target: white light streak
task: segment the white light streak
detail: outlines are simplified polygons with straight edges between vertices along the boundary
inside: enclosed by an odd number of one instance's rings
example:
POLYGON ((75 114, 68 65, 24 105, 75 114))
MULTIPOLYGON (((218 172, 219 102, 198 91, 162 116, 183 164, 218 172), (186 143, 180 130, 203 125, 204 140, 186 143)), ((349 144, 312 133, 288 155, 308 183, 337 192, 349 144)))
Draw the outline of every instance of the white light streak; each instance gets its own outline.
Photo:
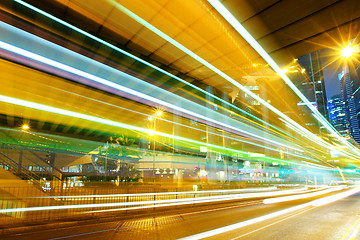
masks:
MULTIPOLYGON (((266 204, 270 204, 282 202, 290 201, 307 198, 313 197, 321 195, 335 191, 338 191, 343 189, 343 187, 336 187, 332 188, 320 191, 316 190, 316 192, 309 193, 297 195, 292 196, 288 196, 276 198, 272 198, 263 200, 263 203, 266 204)), ((323 187, 322 189, 324 189, 323 187)))
MULTIPOLYGON (((252 36, 223 5, 220 1, 216 0, 207 0, 234 28, 264 59, 274 70, 288 85, 300 98, 309 108, 314 114, 315 118, 339 140, 344 144, 349 147, 350 150, 360 156, 360 151, 352 145, 343 139, 340 135, 332 126, 322 115, 311 103, 282 71, 276 63, 270 56, 252 36)), ((307 132, 307 130, 302 127, 284 114, 283 118, 292 123, 300 127, 307 132)), ((274 108, 265 101, 259 101, 272 110, 278 110, 274 108)))
POLYGON ((132 197, 149 196, 176 195, 186 195, 201 194, 205 193, 210 194, 217 194, 243 192, 253 192, 268 191, 272 191, 277 190, 277 187, 269 187, 267 188, 258 188, 240 189, 218 190, 193 191, 179 192, 168 192, 152 193, 148 193, 126 194, 115 194, 93 195, 76 195, 68 196, 70 195, 60 196, 52 196, 32 197, 33 198, 95 198, 100 197, 98 198, 111 197, 132 197))
MULTIPOLYGON (((286 190, 273 192, 255 193, 236 194, 230 195, 213 196, 205 197, 197 197, 178 199, 156 200, 147 201, 127 202, 108 203, 88 204, 70 205, 52 206, 32 207, 20 208, 4 209, 0 209, 0 213, 24 212, 33 211, 58 210, 69 209, 95 208, 112 207, 121 207, 138 205, 159 204, 176 203, 179 205, 189 202, 194 204, 199 203, 217 201, 233 200, 240 199, 247 199, 252 198, 267 197, 281 195, 300 193, 308 188, 302 188, 295 190, 286 190)), ((150 205, 149 208, 154 206, 150 205)))
POLYGON ((321 205, 336 201, 356 193, 360 192, 360 188, 356 188, 341 194, 337 194, 338 197, 334 198, 327 197, 313 201, 293 207, 289 208, 269 214, 259 217, 245 221, 230 225, 220 228, 201 233, 186 237, 180 240, 190 240, 201 239, 205 238, 210 237, 234 230, 247 226, 260 222, 280 216, 286 214, 299 210, 304 208, 321 206, 321 205))
MULTIPOLYGON (((156 98, 126 87, 99 77, 89 73, 82 71, 67 65, 50 59, 39 55, 29 51, 22 49, 7 43, 0 41, 0 48, 20 55, 34 60, 53 67, 69 72, 96 82, 138 97, 158 104, 181 112, 189 115, 215 124, 219 126, 222 126, 253 137, 281 146, 282 146, 299 151, 303 151, 302 150, 279 142, 266 138, 232 126, 197 113, 188 110, 175 105, 156 98)), ((159 135, 155 131, 154 134, 159 135)))
POLYGON ((85 36, 90 38, 102 44, 133 59, 146 65, 179 81, 213 98, 218 100, 227 105, 253 118, 283 133, 288 134, 281 130, 265 121, 253 115, 252 115, 245 111, 220 98, 194 85, 156 66, 117 47, 91 34, 64 21, 29 4, 21 0, 13 0, 20 4, 53 20, 67 27, 84 35, 85 36))

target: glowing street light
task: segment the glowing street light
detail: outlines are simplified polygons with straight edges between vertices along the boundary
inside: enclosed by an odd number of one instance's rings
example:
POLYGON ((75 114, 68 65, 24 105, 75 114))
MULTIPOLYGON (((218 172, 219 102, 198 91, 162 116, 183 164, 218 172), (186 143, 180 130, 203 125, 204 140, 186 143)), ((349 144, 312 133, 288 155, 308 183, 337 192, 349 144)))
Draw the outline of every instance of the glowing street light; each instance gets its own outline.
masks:
POLYGON ((163 112, 160 110, 156 110, 154 114, 148 117, 149 122, 150 121, 153 121, 153 129, 148 129, 147 134, 148 132, 149 136, 153 137, 153 178, 154 184, 155 182, 155 178, 156 174, 155 169, 155 162, 156 142, 155 136, 156 134, 156 122, 158 118, 162 116, 163 112))
POLYGON ((156 116, 160 117, 162 115, 162 111, 161 110, 157 110, 155 113, 156 116))
POLYGON ((21 127, 21 129, 25 131, 30 129, 29 125, 25 124, 24 123, 21 127))
POLYGON ((151 136, 154 136, 155 135, 155 131, 151 129, 150 130, 149 128, 147 133, 151 136))
POLYGON ((352 56, 354 52, 354 48, 349 45, 347 46, 343 49, 342 48, 341 54, 343 57, 348 58, 352 56))

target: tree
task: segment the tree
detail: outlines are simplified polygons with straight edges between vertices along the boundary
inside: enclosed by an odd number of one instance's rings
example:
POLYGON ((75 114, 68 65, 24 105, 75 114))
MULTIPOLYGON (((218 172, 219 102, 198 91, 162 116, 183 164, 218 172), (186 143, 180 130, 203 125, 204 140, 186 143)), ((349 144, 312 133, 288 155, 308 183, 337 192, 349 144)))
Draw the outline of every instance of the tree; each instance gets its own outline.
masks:
POLYGON ((104 169, 112 175, 118 176, 122 178, 138 178, 140 175, 139 171, 133 166, 141 157, 141 152, 138 148, 138 144, 135 144, 135 139, 129 138, 123 134, 118 138, 110 137, 105 146, 99 146, 99 157, 96 158, 95 164, 100 167, 104 169))

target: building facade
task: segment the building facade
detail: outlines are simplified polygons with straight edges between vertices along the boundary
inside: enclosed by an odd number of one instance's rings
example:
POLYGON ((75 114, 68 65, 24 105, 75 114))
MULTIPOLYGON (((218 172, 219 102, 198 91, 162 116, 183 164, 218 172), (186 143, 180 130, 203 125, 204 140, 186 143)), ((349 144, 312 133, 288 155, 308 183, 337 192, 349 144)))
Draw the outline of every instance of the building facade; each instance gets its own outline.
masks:
POLYGON ((330 122, 333 126, 340 134, 341 136, 345 137, 349 136, 349 134, 347 128, 347 121, 345 111, 345 104, 343 100, 342 95, 339 94, 332 97, 328 100, 328 104, 329 118, 330 122))
POLYGON ((344 107, 347 124, 347 128, 350 135, 358 144, 360 144, 359 121, 357 113, 359 108, 359 104, 360 98, 359 89, 360 85, 359 82, 359 78, 356 69, 352 66, 344 66, 342 72, 338 76, 339 81, 340 81, 342 97, 344 102, 344 107))

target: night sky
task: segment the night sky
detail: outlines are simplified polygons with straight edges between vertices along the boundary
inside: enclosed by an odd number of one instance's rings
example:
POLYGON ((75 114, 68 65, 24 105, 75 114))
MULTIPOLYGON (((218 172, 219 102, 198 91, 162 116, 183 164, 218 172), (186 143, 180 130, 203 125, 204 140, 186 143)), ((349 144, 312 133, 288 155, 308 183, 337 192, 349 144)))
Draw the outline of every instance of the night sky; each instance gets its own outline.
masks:
POLYGON ((324 77, 325 81, 325 85, 327 98, 328 100, 333 96, 339 94, 340 94, 340 84, 338 79, 338 75, 342 70, 339 62, 335 62, 331 63, 331 62, 334 58, 333 54, 334 50, 329 49, 325 49, 320 51, 324 77))

